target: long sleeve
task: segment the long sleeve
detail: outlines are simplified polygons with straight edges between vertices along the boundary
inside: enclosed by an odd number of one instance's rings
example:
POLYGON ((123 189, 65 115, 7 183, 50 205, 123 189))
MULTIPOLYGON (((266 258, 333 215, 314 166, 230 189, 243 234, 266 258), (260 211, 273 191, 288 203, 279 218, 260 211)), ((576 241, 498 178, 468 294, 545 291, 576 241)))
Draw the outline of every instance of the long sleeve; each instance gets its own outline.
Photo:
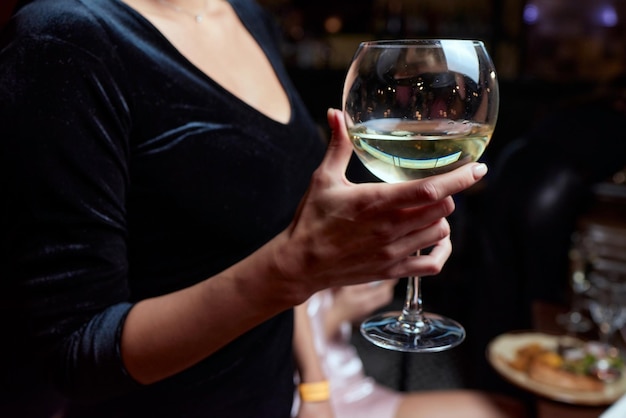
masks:
POLYGON ((37 357, 41 356, 47 372, 66 392, 88 395, 122 391, 135 383, 125 375, 119 354, 119 338, 122 322, 131 305, 128 301, 125 197, 128 184, 128 146, 125 140, 130 129, 128 104, 101 59, 64 40, 34 33, 9 43, 0 54, 0 152, 1 188, 4 200, 1 219, 2 239, 2 303, 13 307, 13 325, 24 332, 21 338, 36 340, 37 357))

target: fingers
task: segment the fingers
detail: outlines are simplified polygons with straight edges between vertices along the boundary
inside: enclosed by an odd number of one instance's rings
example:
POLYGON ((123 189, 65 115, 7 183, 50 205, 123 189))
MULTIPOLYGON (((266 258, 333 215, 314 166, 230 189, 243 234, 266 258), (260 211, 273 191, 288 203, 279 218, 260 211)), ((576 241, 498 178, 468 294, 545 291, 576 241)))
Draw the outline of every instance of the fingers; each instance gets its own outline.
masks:
POLYGON ((398 260, 377 272, 380 277, 396 278, 412 276, 430 276, 439 274, 452 252, 452 246, 449 233, 450 229, 447 220, 443 219, 436 224, 424 231, 414 233, 390 245, 379 248, 383 259, 398 260), (425 248, 431 249, 427 254, 420 254, 418 251, 425 248))
POLYGON ((449 235, 437 242, 428 254, 421 254, 416 256, 408 257, 405 260, 394 267, 393 274, 398 274, 398 277, 419 276, 431 276, 439 274, 452 252, 452 246, 449 235))
MULTIPOLYGON (((455 203, 452 197, 449 196, 430 205, 404 209, 387 212, 377 216, 373 222, 372 231, 380 238, 388 237, 392 240, 415 233, 421 234, 423 230, 427 230, 434 227, 446 217, 453 213, 455 207, 455 203)), ((441 229, 436 235, 435 240, 430 243, 434 243, 443 237, 449 231, 441 229)), ((431 231, 431 237, 426 239, 432 239, 432 233, 437 231, 431 231)), ((414 248, 424 248, 414 246, 414 248)), ((439 225, 444 227, 447 225, 439 225)))
POLYGON ((450 256, 452 251, 452 246, 449 235, 436 244, 428 254, 423 255, 421 254, 416 257, 417 261, 416 265, 420 272, 419 275, 424 276, 431 276, 439 274, 443 268, 443 267, 450 256))
POLYGON ((375 191, 379 200, 378 205, 380 207, 385 206, 401 208, 406 207, 413 207, 419 204, 429 204, 440 200, 465 190, 478 182, 487 172, 487 166, 482 163, 469 163, 458 168, 448 173, 438 175, 422 179, 392 184, 385 184, 377 185, 382 188, 386 186, 386 191, 375 191))
POLYGON ((349 139, 342 112, 336 109, 328 109, 327 115, 328 123, 332 133, 326 154, 322 163, 323 167, 343 177, 348 165, 353 149, 352 145, 349 139))
POLYGON ((373 289, 370 295, 369 299, 369 303, 367 304, 368 310, 367 314, 369 314, 375 310, 382 307, 388 305, 392 301, 394 292, 392 288, 388 286, 384 286, 380 285, 373 289))
POLYGON ((394 288, 397 283, 398 279, 383 279, 354 285, 344 286, 343 289, 350 293, 358 293, 369 294, 381 292, 386 292, 394 288))
POLYGON ((347 307, 350 306, 349 310, 351 319, 358 319, 364 315, 368 315, 375 310, 390 303, 393 297, 394 290, 393 289, 397 281, 395 280, 383 280, 381 281, 348 286, 341 288, 339 297, 336 301, 347 307), (372 286, 372 283, 377 283, 377 286, 372 286))
POLYGON ((405 236, 392 242, 387 245, 380 248, 381 252, 390 259, 399 259, 403 257, 407 257, 422 249, 431 247, 437 244, 450 235, 450 226, 448 222, 445 218, 441 218, 427 228, 413 231, 405 236))

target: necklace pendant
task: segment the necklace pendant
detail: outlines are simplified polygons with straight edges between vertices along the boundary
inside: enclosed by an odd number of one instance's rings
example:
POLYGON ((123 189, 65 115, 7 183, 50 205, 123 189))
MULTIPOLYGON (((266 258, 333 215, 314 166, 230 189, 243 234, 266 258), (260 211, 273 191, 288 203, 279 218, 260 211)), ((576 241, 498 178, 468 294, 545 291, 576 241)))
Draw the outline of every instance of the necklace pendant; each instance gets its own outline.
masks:
POLYGON ((195 20, 197 23, 201 23, 203 19, 203 15, 202 14, 199 14, 195 15, 195 20))

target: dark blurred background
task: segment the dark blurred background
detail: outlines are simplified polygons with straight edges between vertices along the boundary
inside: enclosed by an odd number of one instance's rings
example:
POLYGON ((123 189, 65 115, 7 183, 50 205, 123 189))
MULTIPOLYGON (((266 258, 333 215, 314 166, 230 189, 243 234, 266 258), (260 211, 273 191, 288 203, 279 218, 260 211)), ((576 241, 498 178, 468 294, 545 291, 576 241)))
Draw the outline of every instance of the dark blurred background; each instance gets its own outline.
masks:
POLYGON ((524 133, 539 116, 560 102, 579 98, 622 76, 626 62, 626 2, 622 0, 579 0, 575 2, 547 0, 319 0, 312 2, 301 0, 259 0, 275 13, 285 33, 284 55, 290 69, 313 113, 322 119, 328 106, 339 106, 343 77, 359 42, 367 40, 420 37, 467 38, 483 40, 495 63, 501 85, 501 112, 496 134, 488 152, 493 154, 499 151, 508 140, 524 133))

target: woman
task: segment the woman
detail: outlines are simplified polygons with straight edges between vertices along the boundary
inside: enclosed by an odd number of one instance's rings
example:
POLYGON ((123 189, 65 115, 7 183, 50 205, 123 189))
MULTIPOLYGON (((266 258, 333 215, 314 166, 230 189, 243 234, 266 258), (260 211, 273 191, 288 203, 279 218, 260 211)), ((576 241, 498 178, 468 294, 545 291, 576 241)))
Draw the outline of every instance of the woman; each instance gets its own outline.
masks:
POLYGON ((254 2, 243 0, 34 0, 22 5, 4 31, 0 60, 0 188, 4 201, 0 217, 2 236, 0 267, 3 329, 12 336, 12 345, 3 345, 1 356, 10 376, 33 376, 24 386, 41 388, 41 398, 58 400, 66 417, 289 417, 293 394, 292 308, 325 287, 439 271, 451 252, 446 216, 454 209, 450 195, 473 185, 486 173, 485 165, 471 164, 445 176, 399 185, 351 185, 343 175, 352 150, 339 111, 329 110, 329 122, 334 134, 327 149, 283 69, 271 19, 254 2), (415 249, 436 245, 428 257, 411 257, 415 249))

